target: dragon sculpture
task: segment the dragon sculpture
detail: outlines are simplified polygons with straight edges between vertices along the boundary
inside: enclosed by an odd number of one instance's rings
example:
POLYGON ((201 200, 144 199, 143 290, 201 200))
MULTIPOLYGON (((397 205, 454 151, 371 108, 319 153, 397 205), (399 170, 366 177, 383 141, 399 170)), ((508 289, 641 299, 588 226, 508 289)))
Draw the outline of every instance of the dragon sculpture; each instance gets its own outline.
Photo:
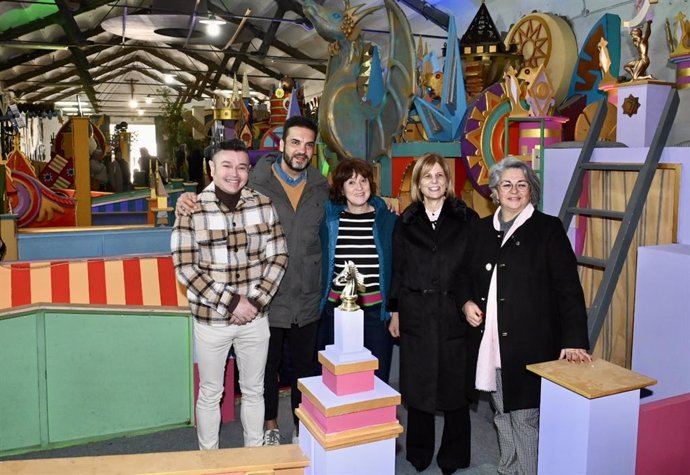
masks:
MULTIPOLYGON (((324 88, 319 108, 319 130, 322 138, 329 148, 341 158, 362 158, 382 164, 382 184, 390 181, 390 156, 393 137, 402 130, 414 94, 416 57, 413 38, 408 21, 404 13, 394 0, 384 0, 390 27, 390 44, 386 75, 384 79, 376 50, 372 56, 369 85, 365 98, 358 88, 367 48, 361 34, 360 20, 383 7, 379 6, 361 10, 363 5, 351 6, 349 1, 345 0, 343 10, 319 5, 312 0, 305 0, 303 11, 320 36, 330 42, 328 49, 330 55, 324 88)), ((382 192, 386 191, 382 185, 382 192)))

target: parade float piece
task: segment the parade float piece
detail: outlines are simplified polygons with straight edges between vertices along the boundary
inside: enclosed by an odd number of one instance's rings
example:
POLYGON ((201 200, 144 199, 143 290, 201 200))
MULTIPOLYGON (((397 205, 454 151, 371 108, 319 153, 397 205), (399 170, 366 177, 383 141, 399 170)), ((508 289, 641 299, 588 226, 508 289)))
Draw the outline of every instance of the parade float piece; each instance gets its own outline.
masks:
POLYGON ((363 281, 354 264, 349 260, 336 280, 343 286, 342 305, 335 309, 334 319, 335 325, 334 343, 319 353, 319 361, 324 369, 321 376, 300 379, 298 385, 302 395, 302 402, 296 412, 300 422, 300 448, 312 461, 307 473, 311 475, 324 475, 350 473, 368 473, 380 475, 393 475, 395 471, 395 440, 403 429, 396 418, 396 408, 400 403, 400 394, 375 376, 374 372, 378 367, 378 361, 364 345, 364 314, 356 303, 358 289, 362 291, 363 281))
POLYGON ((382 194, 390 194, 391 172, 391 148, 394 136, 403 130, 403 123, 408 114, 415 86, 415 48, 408 20, 395 0, 384 0, 384 5, 388 16, 391 42, 386 77, 382 79, 382 70, 372 62, 369 89, 365 94, 358 88, 366 48, 359 23, 365 16, 381 8, 377 7, 361 10, 362 5, 351 7, 347 0, 343 10, 324 7, 311 0, 307 0, 304 5, 304 13, 314 26, 319 35, 329 42, 329 60, 324 87, 319 107, 319 129, 321 137, 330 150, 340 158, 362 158, 377 163, 380 167, 382 194))

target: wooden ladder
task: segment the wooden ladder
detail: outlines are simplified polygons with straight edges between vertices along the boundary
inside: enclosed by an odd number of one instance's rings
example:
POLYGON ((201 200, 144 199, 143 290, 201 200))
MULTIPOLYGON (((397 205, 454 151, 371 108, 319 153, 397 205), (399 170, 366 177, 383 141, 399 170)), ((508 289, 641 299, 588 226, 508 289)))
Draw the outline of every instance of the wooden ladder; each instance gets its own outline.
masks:
POLYGON ((588 309, 588 328, 590 344, 594 347, 605 319, 620 274, 647 197, 660 157, 669 135, 678 108, 679 98, 676 90, 671 88, 644 163, 639 164, 625 163, 614 164, 610 163, 592 163, 590 160, 606 115, 607 108, 606 99, 600 102, 593 122, 589 130, 568 187, 559 213, 559 217, 567 231, 574 216, 581 215, 622 221, 610 253, 607 259, 600 259, 588 256, 577 256, 578 265, 603 269, 604 273, 591 306, 588 309), (600 209, 584 208, 577 207, 582 190, 585 174, 591 170, 608 171, 637 171, 638 173, 630 198, 623 212, 600 209))

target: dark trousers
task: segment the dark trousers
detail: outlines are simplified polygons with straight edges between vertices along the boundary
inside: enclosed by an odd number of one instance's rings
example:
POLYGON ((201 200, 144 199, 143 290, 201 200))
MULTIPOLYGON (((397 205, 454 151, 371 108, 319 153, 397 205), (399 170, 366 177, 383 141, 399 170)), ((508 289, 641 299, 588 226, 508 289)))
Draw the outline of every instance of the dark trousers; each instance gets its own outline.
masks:
POLYGON ((292 367, 291 390, 291 404, 293 412, 293 418, 296 425, 298 421, 294 413, 301 401, 301 394, 297 388, 297 379, 315 375, 315 358, 316 340, 318 325, 318 321, 301 327, 293 325, 288 329, 284 328, 270 327, 270 336, 264 383, 265 420, 272 420, 277 419, 279 390, 278 377, 283 351, 284 341, 288 342, 290 362, 292 367))
MULTIPOLYGON (((387 383, 389 379, 391 365, 393 346, 393 339, 388 330, 389 321, 381 321, 381 304, 368 307, 361 307, 364 314, 364 347, 371 351, 373 355, 379 360, 379 366, 375 373, 378 378, 387 383)), ((337 304, 327 301, 322 314, 319 341, 319 350, 323 350, 326 346, 334 343, 334 310, 337 304)))
MULTIPOLYGON (((470 463, 471 447, 471 425, 468 405, 457 410, 451 411, 444 411, 444 426, 441 444, 437 457, 438 466, 443 470, 453 470, 468 467, 470 463)), ((428 467, 432 461, 435 445, 434 415, 408 406, 408 415, 406 445, 406 458, 411 464, 420 469, 428 467)))

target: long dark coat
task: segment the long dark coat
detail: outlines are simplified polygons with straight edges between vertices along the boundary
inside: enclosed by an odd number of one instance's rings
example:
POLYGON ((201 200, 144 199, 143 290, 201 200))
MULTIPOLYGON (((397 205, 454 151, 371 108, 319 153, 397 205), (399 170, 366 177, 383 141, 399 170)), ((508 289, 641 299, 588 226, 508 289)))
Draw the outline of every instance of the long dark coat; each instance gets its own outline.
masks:
MULTIPOLYGON (((589 348, 585 302, 577 271, 576 259, 560 220, 535 210, 532 216, 519 227, 501 248, 504 233, 493 228, 493 216, 484 218, 473 225, 467 251, 460 294, 462 301, 473 300, 485 312, 492 271, 497 266, 498 329, 505 411, 540 407, 540 378, 526 369, 525 365, 558 359, 561 348, 589 348)), ((478 351, 484 328, 484 323, 470 330, 470 351, 469 370, 475 375, 478 351)))
POLYGON ((403 399, 409 406, 428 412, 459 409, 468 403, 466 377, 467 346, 465 337, 469 326, 463 316, 455 297, 462 258, 466 246, 469 222, 478 219, 477 214, 460 200, 446 199, 434 231, 422 203, 414 203, 407 208, 396 223, 393 240, 393 269, 389 305, 391 311, 399 311, 400 329, 400 387, 403 399))

